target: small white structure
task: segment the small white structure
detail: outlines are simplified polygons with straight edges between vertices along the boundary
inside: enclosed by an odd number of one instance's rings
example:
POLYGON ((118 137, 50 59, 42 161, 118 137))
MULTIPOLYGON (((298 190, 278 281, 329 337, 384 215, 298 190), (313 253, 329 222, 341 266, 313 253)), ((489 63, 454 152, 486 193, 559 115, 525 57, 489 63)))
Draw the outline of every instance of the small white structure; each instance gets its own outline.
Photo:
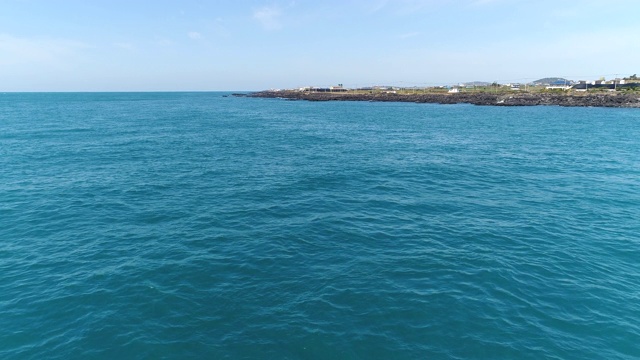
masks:
POLYGON ((567 90, 571 88, 571 86, 567 85, 553 85, 549 86, 546 86, 545 89, 550 90, 567 90))
POLYGON ((459 93, 459 88, 455 87, 457 88, 453 88, 448 91, 450 93, 459 93))

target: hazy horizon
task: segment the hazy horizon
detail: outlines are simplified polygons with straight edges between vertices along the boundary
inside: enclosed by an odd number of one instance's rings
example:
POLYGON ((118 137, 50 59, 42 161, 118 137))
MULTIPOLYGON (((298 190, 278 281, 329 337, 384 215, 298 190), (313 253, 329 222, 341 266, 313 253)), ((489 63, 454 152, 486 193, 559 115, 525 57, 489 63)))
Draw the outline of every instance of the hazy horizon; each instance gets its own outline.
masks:
POLYGON ((216 2, 205 4, 196 1, 172 2, 74 1, 8 0, 2 3, 0 15, 0 92, 246 91, 307 86, 329 86, 341 83, 348 87, 379 85, 414 86, 444 85, 470 81, 527 82, 546 77, 564 77, 572 80, 621 77, 636 73, 640 47, 635 39, 640 29, 635 19, 640 3, 628 0, 542 1, 474 0, 448 1, 409 0, 397 1, 250 1, 234 3, 216 2))

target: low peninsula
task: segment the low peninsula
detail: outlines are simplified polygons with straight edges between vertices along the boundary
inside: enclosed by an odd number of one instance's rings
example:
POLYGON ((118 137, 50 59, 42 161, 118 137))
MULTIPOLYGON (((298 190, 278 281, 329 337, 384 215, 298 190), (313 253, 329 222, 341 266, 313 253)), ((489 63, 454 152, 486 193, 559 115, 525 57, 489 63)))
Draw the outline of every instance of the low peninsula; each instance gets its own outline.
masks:
POLYGON ((607 107, 630 108, 640 108, 640 92, 620 93, 610 93, 606 92, 588 93, 517 92, 493 94, 486 92, 433 93, 426 92, 422 93, 364 92, 317 92, 290 90, 269 90, 247 94, 248 97, 265 98, 278 98, 292 100, 323 101, 361 101, 394 102, 432 103, 443 104, 458 104, 463 103, 477 105, 506 106, 528 106, 543 105, 573 107, 607 107))

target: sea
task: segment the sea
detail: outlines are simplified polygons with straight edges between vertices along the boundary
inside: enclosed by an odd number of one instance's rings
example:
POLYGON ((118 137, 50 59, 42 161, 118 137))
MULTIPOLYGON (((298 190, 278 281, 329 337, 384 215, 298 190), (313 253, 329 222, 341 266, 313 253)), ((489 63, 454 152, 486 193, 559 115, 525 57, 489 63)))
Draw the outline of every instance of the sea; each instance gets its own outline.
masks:
POLYGON ((235 97, 223 92, 171 93, 0 93, 0 359, 640 359, 640 109, 483 106, 369 102, 313 102, 235 97))

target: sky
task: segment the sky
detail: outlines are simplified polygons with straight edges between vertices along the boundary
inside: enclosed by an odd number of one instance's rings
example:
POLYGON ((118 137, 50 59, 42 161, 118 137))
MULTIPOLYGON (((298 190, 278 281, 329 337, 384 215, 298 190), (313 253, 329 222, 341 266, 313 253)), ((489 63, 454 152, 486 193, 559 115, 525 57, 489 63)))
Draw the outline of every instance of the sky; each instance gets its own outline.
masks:
POLYGON ((195 91, 254 90, 343 84, 347 87, 380 85, 417 86, 447 85, 471 81, 526 82, 545 77, 565 77, 573 80, 621 77, 640 73, 640 0, 244 0, 89 0, 0 0, 0 91, 195 91))

